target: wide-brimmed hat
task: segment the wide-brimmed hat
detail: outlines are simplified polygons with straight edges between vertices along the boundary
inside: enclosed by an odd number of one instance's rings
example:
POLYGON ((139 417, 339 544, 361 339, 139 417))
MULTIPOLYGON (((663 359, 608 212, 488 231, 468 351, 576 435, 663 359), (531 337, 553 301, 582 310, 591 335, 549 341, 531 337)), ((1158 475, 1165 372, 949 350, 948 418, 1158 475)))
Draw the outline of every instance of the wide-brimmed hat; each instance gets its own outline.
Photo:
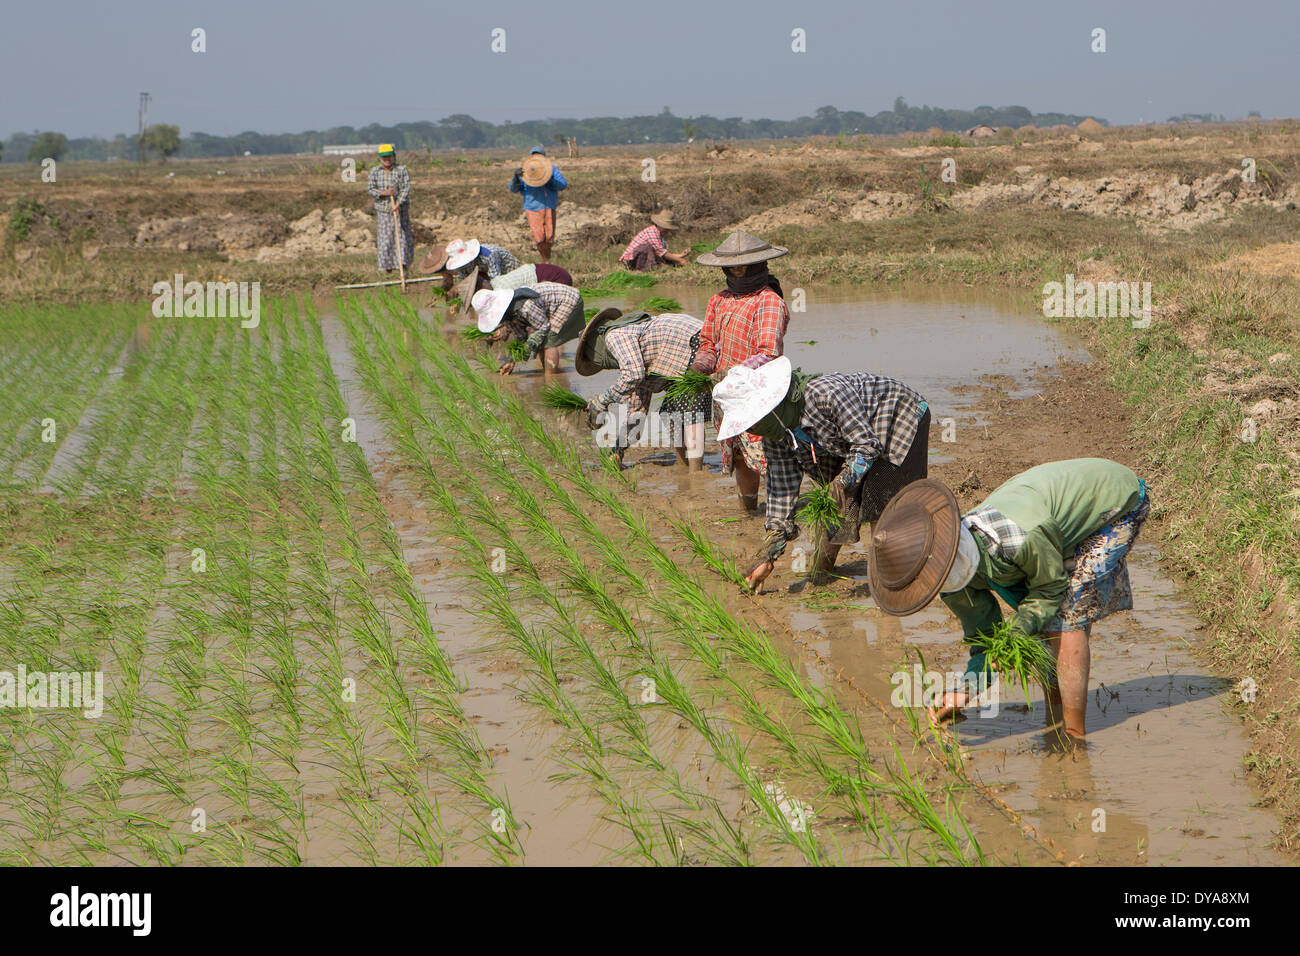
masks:
POLYGON ((868 565, 870 592, 880 609, 893 616, 906 616, 922 609, 934 599, 948 576, 958 552, 960 511, 956 498, 944 484, 932 479, 921 479, 906 486, 889 503, 873 526, 868 565))
POLYGON ((779 405, 789 392, 792 376, 792 367, 788 357, 780 356, 755 369, 739 365, 732 368, 723 380, 713 388, 713 398, 723 412, 723 418, 718 427, 718 440, 722 442, 747 430, 779 405))
POLYGON ((671 210, 663 210, 650 216, 650 221, 662 230, 674 230, 677 228, 671 210))
POLYGON ((453 297, 457 298, 464 304, 470 303, 475 293, 478 289, 479 271, 476 266, 468 275, 454 286, 452 290, 453 297))
POLYGON ((446 246, 434 244, 418 267, 422 273, 435 273, 443 271, 447 268, 448 255, 446 246))
POLYGON ((521 165, 522 171, 522 178, 525 184, 532 187, 543 187, 553 176, 553 165, 542 153, 533 153, 524 159, 521 165))
POLYGON ((455 270, 470 263, 478 257, 480 250, 480 242, 476 239, 463 240, 456 239, 447 244, 446 250, 447 256, 446 269, 455 270))
POLYGON ((696 261, 702 265, 724 267, 746 265, 774 259, 787 254, 789 249, 775 246, 743 230, 736 230, 711 252, 704 253, 696 261))
POLYGON ((609 307, 596 314, 584 329, 577 342, 574 359, 574 368, 579 375, 586 376, 594 375, 603 370, 586 355, 587 346, 592 342, 596 335, 612 321, 621 317, 623 313, 619 308, 609 307))
POLYGON ((477 328, 484 333, 493 333, 499 326, 514 298, 514 290, 502 290, 482 289, 474 293, 471 300, 471 306, 477 314, 477 328))

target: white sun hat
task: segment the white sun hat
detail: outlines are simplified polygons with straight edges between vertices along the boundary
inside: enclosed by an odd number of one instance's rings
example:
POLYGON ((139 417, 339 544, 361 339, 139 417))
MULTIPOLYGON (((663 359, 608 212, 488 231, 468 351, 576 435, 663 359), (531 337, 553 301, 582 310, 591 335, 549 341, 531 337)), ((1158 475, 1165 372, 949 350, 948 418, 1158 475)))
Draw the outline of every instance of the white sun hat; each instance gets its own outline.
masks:
POLYGON ((446 247, 447 259, 446 268, 452 270, 458 269, 470 263, 478 257, 480 250, 480 242, 476 239, 463 240, 457 239, 451 241, 446 247))
POLYGON ((723 419, 718 429, 718 441, 725 441, 745 431, 778 406, 788 393, 792 377, 792 367, 788 357, 781 356, 756 369, 740 366, 733 367, 726 377, 713 388, 713 399, 723 411, 723 419))
POLYGON ((477 314, 477 328, 484 333, 492 333, 499 326, 514 297, 514 290, 503 290, 483 289, 476 292, 471 301, 471 306, 477 314))

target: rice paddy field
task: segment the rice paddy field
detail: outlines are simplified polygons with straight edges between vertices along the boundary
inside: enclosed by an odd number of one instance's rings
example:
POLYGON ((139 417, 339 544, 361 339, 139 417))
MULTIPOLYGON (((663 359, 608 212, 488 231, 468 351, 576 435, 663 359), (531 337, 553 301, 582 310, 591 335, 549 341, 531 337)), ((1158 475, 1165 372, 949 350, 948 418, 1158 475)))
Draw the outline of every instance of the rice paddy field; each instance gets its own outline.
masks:
POLYGON ((102 716, 48 710, 0 709, 0 861, 7 863, 359 864, 580 862, 701 863, 985 863, 989 858, 950 766, 955 755, 924 736, 872 732, 764 631, 732 611, 737 570, 699 529, 631 506, 622 476, 549 426, 554 414, 505 392, 473 363, 471 347, 397 295, 342 301, 326 320, 307 299, 275 301, 254 332, 223 322, 143 323, 122 307, 8 308, 0 321, 14 347, 6 352, 3 539, 7 542, 0 654, 33 670, 104 672, 102 716), (492 726, 509 725, 516 755, 484 742, 492 726), (407 528, 415 501, 436 547, 407 528), (501 713, 485 716, 481 693, 495 685, 501 713), (357 375, 365 401, 335 376, 340 366, 357 375), (446 605, 429 603, 431 564, 446 605), (54 420, 53 442, 34 419, 54 420))

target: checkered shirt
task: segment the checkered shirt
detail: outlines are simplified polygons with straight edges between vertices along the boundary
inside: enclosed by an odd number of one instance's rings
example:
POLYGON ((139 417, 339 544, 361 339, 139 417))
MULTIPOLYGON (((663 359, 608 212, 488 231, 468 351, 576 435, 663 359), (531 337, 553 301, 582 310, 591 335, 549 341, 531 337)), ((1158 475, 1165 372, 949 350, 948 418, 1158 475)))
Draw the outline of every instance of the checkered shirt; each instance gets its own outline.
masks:
POLYGON ((580 299, 580 292, 574 287, 552 282, 538 282, 530 287, 539 294, 539 298, 518 300, 508 311, 503 321, 509 324, 513 338, 527 339, 533 332, 542 331, 558 332, 580 299))
POLYGON ((988 553, 1008 561, 1013 561, 1026 540, 1026 534, 1020 527, 996 509, 989 507, 980 507, 967 513, 963 518, 968 528, 980 538, 988 553))
POLYGON ((648 247, 661 259, 667 251, 667 247, 663 239, 660 229, 654 225, 650 225, 637 234, 629 244, 620 258, 620 262, 632 262, 644 247, 648 247))
POLYGON ((411 185, 409 171, 403 166, 395 164, 391 170, 379 165, 373 166, 369 172, 367 192, 374 198, 376 207, 391 207, 391 197, 377 195, 382 191, 396 187, 396 199, 399 206, 409 201, 411 185))
POLYGON ((783 339, 790 317, 785 302, 772 289, 764 288, 757 292, 738 297, 726 289, 709 299, 701 333, 701 350, 714 347, 718 353, 717 372, 726 372, 735 365, 744 364, 755 367, 783 354, 783 339))
POLYGON ((667 378, 680 376, 696 357, 690 341, 701 331, 702 321, 689 315, 665 313, 644 322, 639 322, 605 332, 606 347, 619 363, 620 375, 618 382, 599 398, 603 404, 627 403, 631 412, 648 410, 651 395, 668 387, 667 378))
POLYGON ((793 448, 788 434, 778 441, 763 439, 767 463, 767 531, 780 530, 791 538, 795 532, 793 516, 804 472, 828 481, 851 455, 863 454, 869 462, 882 457, 899 466, 905 460, 925 412, 923 396, 904 384, 890 378, 864 373, 829 373, 812 378, 805 387, 805 404, 799 427, 813 444, 800 440, 793 448))

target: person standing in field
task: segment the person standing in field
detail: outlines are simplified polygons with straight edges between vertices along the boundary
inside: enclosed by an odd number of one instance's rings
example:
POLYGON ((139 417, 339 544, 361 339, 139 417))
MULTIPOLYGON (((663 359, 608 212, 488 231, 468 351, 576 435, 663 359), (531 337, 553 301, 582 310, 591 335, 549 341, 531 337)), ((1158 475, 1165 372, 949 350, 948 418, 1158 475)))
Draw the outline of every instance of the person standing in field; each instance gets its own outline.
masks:
MULTIPOLYGON (((774 246, 742 230, 736 230, 713 251, 700 255, 698 264, 723 267, 727 288, 709 299, 701 335, 701 347, 714 350, 718 357, 714 377, 719 380, 738 364, 754 369, 783 354, 783 338, 790 319, 780 283, 768 270, 767 261, 787 255, 788 249, 774 246)), ((766 468, 760 435, 739 434, 720 442, 723 474, 734 473, 741 507, 745 513, 755 514, 760 480, 766 468)))
MULTIPOLYGON (((961 623, 966 641, 989 632, 1004 620, 995 594, 1016 610, 1010 623, 1027 635, 1040 635, 1056 662, 1056 681, 1046 690, 1048 727, 1060 724, 1066 736, 1077 741, 1085 737, 1090 658, 1090 625, 1112 613, 1133 608, 1126 557, 1151 510, 1146 483, 1126 466, 1106 459, 1089 458, 1053 462, 1033 467, 1002 484, 977 507, 961 516, 951 491, 935 480, 918 481, 898 494, 874 526, 869 555, 869 589, 879 608, 900 617, 922 610, 938 593, 961 623)), ((953 716, 970 700, 964 691, 949 691, 929 714, 935 724, 953 716)), ((963 682, 966 687, 983 686, 989 675, 984 652, 973 645, 963 682)))
POLYGON ((663 234, 676 229, 671 211, 665 210, 651 216, 651 224, 641 231, 634 237, 620 257, 620 261, 631 271, 650 271, 663 262, 680 266, 687 264, 686 251, 679 255, 669 252, 663 234))
MULTIPOLYGON (((487 289, 477 291, 472 297, 471 304, 477 315, 477 326, 481 332, 490 333, 494 342, 525 340, 527 352, 524 362, 542 353, 545 371, 558 371, 561 345, 578 337, 585 325, 584 301, 576 288, 551 282, 538 282, 535 286, 501 290, 487 289)), ((503 375, 512 373, 517 362, 507 357, 502 360, 499 371, 503 375)))
MULTIPOLYGON (((608 308, 596 315, 583 331, 575 351, 575 372, 586 377, 607 369, 620 371, 619 380, 587 404, 587 425, 594 430, 601 427, 600 419, 622 405, 625 422, 632 414, 649 415, 652 395, 665 389, 688 369, 708 375, 713 372, 717 356, 710 350, 702 349, 700 340, 701 320, 690 315, 666 313, 655 316, 642 310, 623 314, 618 308, 608 308)), ((712 408, 711 395, 707 391, 681 398, 665 397, 658 412, 671 423, 673 435, 681 441, 675 448, 679 464, 691 471, 702 471, 704 427, 712 408)), ((614 446, 620 455, 628 443, 626 434, 616 434, 614 446)))
POLYGON ((375 200, 378 269, 391 273, 399 268, 399 257, 401 267, 408 267, 413 259, 414 247, 409 208, 411 182, 408 170, 403 166, 397 165, 395 150, 392 144, 382 144, 378 150, 380 165, 372 168, 369 173, 367 191, 375 200), (398 249, 395 222, 400 224, 401 245, 398 249))
POLYGON ((541 263, 548 263, 555 236, 556 213, 559 200, 559 191, 567 188, 568 183, 562 173, 546 158, 544 148, 540 145, 532 148, 520 167, 516 169, 509 186, 510 191, 523 194, 523 207, 541 263))
POLYGON ((772 571, 789 542, 799 537, 794 515, 804 474, 827 486, 840 511, 841 521, 836 529, 817 529, 814 550, 819 562, 813 569, 814 581, 830 573, 842 546, 859 541, 861 523, 874 523, 891 500, 904 486, 927 476, 930 412, 922 395, 900 381, 867 373, 827 373, 808 375, 792 369, 789 357, 781 356, 756 369, 736 365, 714 389, 714 399, 723 413, 718 440, 723 441, 744 431, 761 436, 767 467, 766 534, 745 581, 755 591, 772 571))

